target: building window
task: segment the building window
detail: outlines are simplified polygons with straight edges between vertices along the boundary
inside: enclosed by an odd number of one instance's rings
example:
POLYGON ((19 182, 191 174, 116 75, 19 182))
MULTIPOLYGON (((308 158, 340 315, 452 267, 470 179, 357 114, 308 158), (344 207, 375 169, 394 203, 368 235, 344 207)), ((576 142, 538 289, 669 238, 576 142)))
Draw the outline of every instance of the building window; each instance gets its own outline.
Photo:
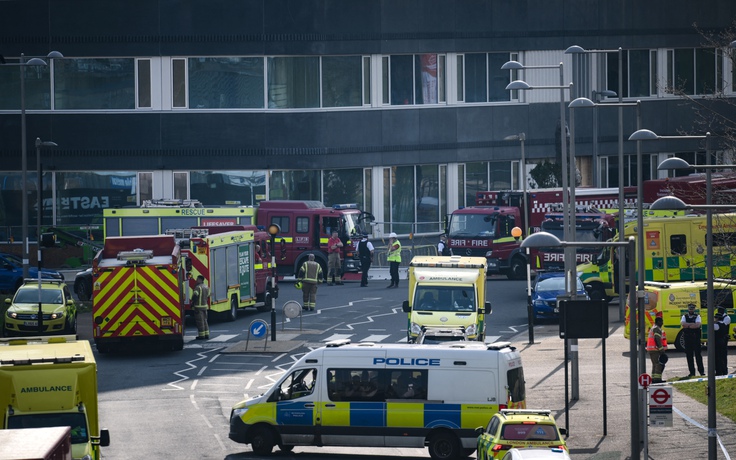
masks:
POLYGON ((721 86, 722 72, 717 64, 719 55, 714 48, 701 48, 693 49, 681 49, 667 50, 667 70, 666 91, 670 93, 682 93, 687 95, 704 94, 714 94, 721 86))
POLYGON ((362 62, 363 60, 361 56, 331 56, 333 57, 322 57, 322 107, 352 107, 361 106, 363 102, 362 82, 363 76, 362 62))
POLYGON ((363 209, 363 183, 362 181, 363 169, 340 169, 336 170, 326 170, 322 171, 324 196, 322 201, 326 206, 330 207, 335 204, 348 203, 356 203, 363 209))
POLYGON ((189 107, 198 109, 203 108, 264 108, 264 62, 262 57, 234 57, 208 58, 201 57, 188 59, 189 107))
POLYGON ((441 55, 429 54, 383 56, 384 104, 389 103, 393 105, 412 105, 435 104, 445 101, 446 92, 444 79, 445 73, 445 57, 441 55))
POLYGON ((318 108, 320 104, 320 92, 319 57, 269 57, 268 62, 268 108, 282 109, 287 108, 318 108))
POLYGON ((370 56, 365 56, 362 58, 363 62, 363 104, 365 105, 369 105, 372 103, 371 98, 371 60, 370 56))
MULTIPOLYGON (((657 92, 657 67, 656 62, 657 58, 657 54, 656 50, 624 50, 622 57, 623 89, 622 97, 645 97, 656 96, 657 92)), ((617 92, 619 91, 618 53, 607 53, 606 56, 608 89, 617 92)))
POLYGON ((266 171, 250 170, 243 171, 189 171, 190 183, 190 195, 192 199, 196 199, 206 206, 239 205, 244 206, 257 205, 260 196, 265 196, 266 192, 265 188, 266 171))
POLYGON ((394 55, 390 57, 390 66, 389 70, 390 80, 390 105, 410 105, 414 104, 413 79, 414 70, 413 69, 413 55, 394 55))
POLYGON ((502 65, 510 60, 510 53, 468 53, 464 55, 465 68, 464 72, 465 102, 498 102, 509 101, 512 95, 505 89, 511 80, 512 73, 506 70, 501 70, 502 65))
POLYGON ((177 108, 186 108, 186 59, 172 59, 172 107, 177 108))
MULTIPOLYGON (((0 65, 0 110, 21 110, 21 102, 20 77, 24 72, 25 100, 25 106, 26 110, 46 110, 50 109, 51 96, 50 83, 50 66, 28 66, 0 65)), ((7 63, 12 63, 9 58, 7 63)), ((49 60, 52 62, 56 60, 49 60)))
POLYGON ((136 104, 135 86, 136 82, 135 61, 131 58, 94 58, 92 59, 59 59, 55 61, 54 80, 55 108, 62 110, 105 109, 134 109, 136 104))
POLYGON ((137 71, 137 108, 151 108, 151 90, 152 86, 151 81, 151 59, 136 59, 137 71))

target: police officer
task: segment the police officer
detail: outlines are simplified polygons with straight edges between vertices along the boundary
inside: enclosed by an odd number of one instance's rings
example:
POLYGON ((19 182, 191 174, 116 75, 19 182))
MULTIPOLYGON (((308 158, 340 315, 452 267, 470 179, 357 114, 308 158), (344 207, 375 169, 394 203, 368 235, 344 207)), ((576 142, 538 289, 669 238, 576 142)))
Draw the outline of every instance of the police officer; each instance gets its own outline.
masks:
POLYGON ((314 311, 316 303, 317 284, 323 276, 322 268, 318 262, 316 262, 314 254, 309 254, 308 259, 300 268, 298 280, 302 282, 303 302, 303 310, 314 311))
POLYGON ((397 234, 392 232, 389 236, 389 246, 387 256, 387 261, 389 262, 390 270, 391 284, 386 288, 398 288, 399 282, 399 268, 401 261, 401 244, 397 237, 397 234))
POLYGON ((687 313, 681 316, 681 325, 683 332, 684 345, 689 373, 688 377, 695 377, 695 362, 697 363, 698 371, 701 376, 705 375, 703 361, 701 353, 701 331, 702 321, 700 315, 695 312, 695 304, 689 304, 687 313))
POLYGON ((204 285, 204 276, 198 274, 193 292, 191 304, 194 310, 198 334, 195 340, 204 340, 209 339, 208 316, 208 301, 210 293, 209 289, 205 283, 204 285))
POLYGON ((727 356, 727 349, 729 337, 729 325, 724 321, 725 315, 720 309, 715 315, 714 329, 715 331, 715 375, 728 375, 727 356))
POLYGON ((367 233, 362 233, 362 239, 358 243, 356 248, 360 259, 362 276, 361 281, 361 287, 366 287, 368 283, 368 272, 372 263, 374 248, 372 244, 368 239, 367 233))
POLYGON ((443 235, 440 235, 440 242, 439 242, 437 247, 438 255, 445 256, 450 256, 452 255, 452 251, 447 242, 447 237, 445 234, 441 234, 443 235))
POLYGON ((651 328, 649 332, 646 348, 652 363, 652 383, 663 383, 662 375, 664 367, 661 357, 664 355, 667 348, 666 335, 662 328, 663 324, 663 320, 661 316, 657 316, 655 319, 655 323, 651 328))

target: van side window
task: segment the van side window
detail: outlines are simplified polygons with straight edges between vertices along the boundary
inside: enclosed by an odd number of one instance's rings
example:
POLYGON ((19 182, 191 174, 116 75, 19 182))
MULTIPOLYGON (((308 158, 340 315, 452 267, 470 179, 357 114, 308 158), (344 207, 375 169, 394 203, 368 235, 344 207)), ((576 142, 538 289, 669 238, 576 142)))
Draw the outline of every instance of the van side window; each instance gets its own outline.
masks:
POLYGON ((674 255, 682 255, 687 254, 687 242, 686 235, 679 234, 681 235, 670 235, 670 252, 674 255))
POLYGON ((395 369, 368 369, 344 368, 342 369, 328 369, 327 374, 331 379, 334 375, 334 382, 331 386, 328 381, 328 398, 333 401, 384 401, 388 399, 426 399, 427 391, 427 370, 395 369))
POLYGON ((271 216, 271 224, 278 224, 282 233, 288 233, 291 231, 290 226, 290 220, 288 216, 271 216))
POLYGON ((310 369, 300 369, 294 372, 282 382, 278 389, 273 394, 270 400, 280 401, 298 399, 310 395, 314 392, 317 376, 317 369, 312 368, 310 369))

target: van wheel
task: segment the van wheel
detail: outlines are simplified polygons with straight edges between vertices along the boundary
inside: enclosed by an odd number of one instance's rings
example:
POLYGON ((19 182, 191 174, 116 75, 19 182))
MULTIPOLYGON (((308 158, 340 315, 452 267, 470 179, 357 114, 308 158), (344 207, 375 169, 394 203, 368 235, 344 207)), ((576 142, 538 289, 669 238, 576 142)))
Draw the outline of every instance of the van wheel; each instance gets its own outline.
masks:
POLYGON ((270 428, 264 426, 260 426, 255 429, 252 437, 251 446, 255 455, 270 455, 275 444, 273 433, 270 428))
POLYGON ((683 352, 685 351, 685 340, 683 330, 680 330, 677 335, 674 343, 676 350, 683 352))
POLYGON ((456 436, 450 433, 445 432, 441 432, 434 435, 430 438, 428 447, 431 458, 438 460, 450 460, 459 457, 461 450, 460 445, 456 436))
POLYGON ((270 293, 268 292, 264 294, 264 300, 263 304, 257 307, 257 311, 262 312, 267 312, 271 310, 272 303, 272 299, 270 293))
POLYGON ((526 279, 526 261, 521 257, 517 256, 512 259, 507 273, 507 277, 512 280, 519 280, 526 279))

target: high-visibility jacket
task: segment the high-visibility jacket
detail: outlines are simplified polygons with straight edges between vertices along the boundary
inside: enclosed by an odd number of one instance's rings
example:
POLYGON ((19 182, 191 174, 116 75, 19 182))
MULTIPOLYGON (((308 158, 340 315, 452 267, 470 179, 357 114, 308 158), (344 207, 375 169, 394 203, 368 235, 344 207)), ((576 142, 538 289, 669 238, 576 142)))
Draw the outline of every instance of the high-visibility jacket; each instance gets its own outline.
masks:
POLYGON ((387 256, 387 262, 401 262, 401 244, 397 239, 389 248, 387 256))
POLYGON ((655 337, 660 337, 660 342, 663 349, 667 350, 666 332, 661 329, 655 325, 650 330, 648 336, 646 347, 646 351, 656 351, 660 349, 657 345, 655 337))
POLYGON ((315 261, 307 261, 301 266, 300 271, 299 277, 303 282, 318 283, 318 281, 322 276, 322 270, 320 264, 315 261))
POLYGON ((204 308, 208 306, 208 300, 210 292, 208 287, 204 283, 200 283, 195 286, 193 296, 193 306, 195 307, 204 308))

